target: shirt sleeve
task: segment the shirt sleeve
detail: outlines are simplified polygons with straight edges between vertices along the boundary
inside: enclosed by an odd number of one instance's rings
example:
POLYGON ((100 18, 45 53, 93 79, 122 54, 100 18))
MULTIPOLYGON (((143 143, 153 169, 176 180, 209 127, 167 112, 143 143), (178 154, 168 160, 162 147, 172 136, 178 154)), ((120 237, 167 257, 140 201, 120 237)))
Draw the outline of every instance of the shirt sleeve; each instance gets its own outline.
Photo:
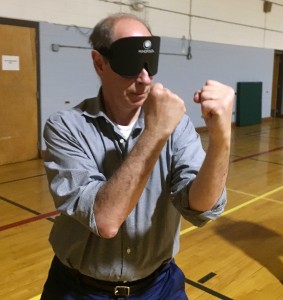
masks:
POLYGON ((50 118, 46 123, 44 130, 44 137, 46 145, 46 154, 44 160, 44 164, 46 171, 49 184, 49 188, 54 201, 55 206, 60 212, 73 218, 88 228, 94 233, 99 235, 97 228, 93 211, 94 200, 99 189, 106 180, 104 176, 100 171, 94 159, 91 159, 79 141, 72 126, 58 113, 50 118))
POLYGON ((173 150, 172 167, 172 176, 171 195, 173 204, 177 208, 184 218, 196 226, 203 226, 210 220, 215 220, 224 210, 226 203, 226 190, 225 188, 218 200, 212 209, 204 212, 200 212, 189 209, 188 199, 188 195, 190 187, 198 172, 205 158, 205 153, 202 146, 199 134, 196 132, 194 127, 188 116, 185 116, 173 134, 172 139, 173 150))

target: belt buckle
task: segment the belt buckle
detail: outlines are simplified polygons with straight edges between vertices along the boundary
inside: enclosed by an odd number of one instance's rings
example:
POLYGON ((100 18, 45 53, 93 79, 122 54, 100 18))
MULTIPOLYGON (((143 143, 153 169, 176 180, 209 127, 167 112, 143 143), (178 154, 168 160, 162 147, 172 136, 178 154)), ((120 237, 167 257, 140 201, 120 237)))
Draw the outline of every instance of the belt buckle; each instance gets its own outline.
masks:
POLYGON ((130 296, 130 287, 128 286, 115 286, 114 291, 114 295, 117 296, 130 296))

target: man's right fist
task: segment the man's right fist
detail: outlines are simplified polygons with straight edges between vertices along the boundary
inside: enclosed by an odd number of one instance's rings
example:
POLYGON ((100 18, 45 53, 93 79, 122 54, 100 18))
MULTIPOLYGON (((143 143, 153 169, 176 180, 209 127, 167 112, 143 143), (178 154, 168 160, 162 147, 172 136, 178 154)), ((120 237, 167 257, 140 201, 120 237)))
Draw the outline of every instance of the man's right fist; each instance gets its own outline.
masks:
POLYGON ((182 118, 186 110, 184 102, 182 99, 168 89, 163 87, 163 85, 159 83, 154 83, 156 84, 152 84, 150 92, 147 99, 144 104, 145 122, 145 127, 153 131, 153 133, 163 135, 170 135, 176 127, 182 118))

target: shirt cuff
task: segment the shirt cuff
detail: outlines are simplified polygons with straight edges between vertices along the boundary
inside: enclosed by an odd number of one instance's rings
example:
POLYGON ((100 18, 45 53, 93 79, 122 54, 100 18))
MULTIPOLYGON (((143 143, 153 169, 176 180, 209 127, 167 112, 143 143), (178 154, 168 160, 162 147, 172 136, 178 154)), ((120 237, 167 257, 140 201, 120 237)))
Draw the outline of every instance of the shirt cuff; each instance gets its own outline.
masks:
POLYGON ((221 195, 216 203, 212 209, 207 211, 202 212, 196 211, 190 209, 188 203, 188 188, 184 188, 178 193, 181 199, 179 200, 181 204, 182 205, 177 205, 176 200, 176 195, 174 196, 173 194, 173 202, 184 218, 195 226, 200 227, 205 225, 208 221, 212 220, 216 220, 224 211, 225 206, 227 202, 227 196, 226 189, 225 187, 221 195))

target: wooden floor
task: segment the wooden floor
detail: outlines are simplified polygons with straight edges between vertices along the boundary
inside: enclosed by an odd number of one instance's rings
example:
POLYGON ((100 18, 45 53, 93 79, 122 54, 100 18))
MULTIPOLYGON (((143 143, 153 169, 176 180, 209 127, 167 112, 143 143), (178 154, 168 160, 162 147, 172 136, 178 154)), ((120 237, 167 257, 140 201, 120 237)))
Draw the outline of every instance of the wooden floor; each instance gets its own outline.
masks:
MULTIPOLYGON (((233 128, 232 147, 229 176, 227 185, 228 193, 228 202, 225 213, 215 222, 211 222, 201 228, 197 228, 184 221, 182 222, 181 241, 181 248, 176 260, 185 273, 187 283, 186 288, 190 300, 219 299, 260 300, 283 299, 283 261, 283 119, 273 119, 254 126, 233 128)), ((49 193, 44 169, 41 159, 0 167, 0 255, 1 259, 0 270, 0 300, 18 300, 39 299, 53 253, 48 242, 48 237, 56 211, 49 193)), ((201 132, 205 148, 207 144, 207 133, 201 132)))

